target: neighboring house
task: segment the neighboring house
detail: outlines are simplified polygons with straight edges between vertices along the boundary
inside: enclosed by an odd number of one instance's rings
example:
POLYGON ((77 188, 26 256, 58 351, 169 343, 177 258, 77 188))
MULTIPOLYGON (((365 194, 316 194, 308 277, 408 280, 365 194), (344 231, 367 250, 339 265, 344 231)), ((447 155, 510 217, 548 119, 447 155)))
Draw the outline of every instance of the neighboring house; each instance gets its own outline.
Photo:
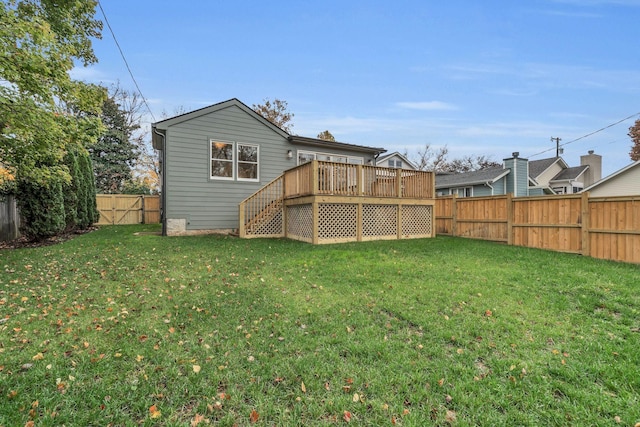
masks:
POLYGON ((162 205, 163 234, 170 235, 236 231, 239 226, 239 203, 277 177, 284 171, 313 159, 356 164, 374 164, 377 156, 387 150, 377 148, 322 140, 291 135, 271 123, 236 98, 151 124, 153 147, 161 152, 162 205))
POLYGON ((571 194, 579 192, 585 187, 600 179, 601 171, 601 156, 597 155, 591 151, 586 155, 581 157, 581 166, 571 167, 560 157, 556 157, 532 161, 519 157, 519 153, 513 153, 511 158, 504 159, 502 168, 498 167, 471 172, 454 174, 436 174, 436 192, 438 196, 442 196, 455 194, 460 197, 472 197, 498 195, 511 193, 515 196, 524 196, 550 194, 571 194))
POLYGON ((590 196, 594 197, 613 196, 635 196, 640 195, 640 161, 636 161, 587 187, 582 191, 589 192, 590 196))
POLYGON ((601 173, 602 157, 589 150, 588 154, 580 157, 580 166, 571 167, 560 157, 556 157, 537 160, 529 162, 530 176, 531 181, 529 191, 529 195, 550 194, 572 194, 580 192, 584 188, 592 184, 601 178, 601 173))
POLYGON ((451 195, 455 194, 460 197, 487 196, 501 194, 505 194, 506 184, 506 177, 510 171, 501 167, 494 167, 472 172, 464 173, 445 173, 436 175, 436 193, 438 196, 451 195))
POLYGON ((376 161, 376 166, 402 169, 417 170, 417 166, 403 155, 398 152, 394 152, 392 153, 383 155, 379 157, 376 161))

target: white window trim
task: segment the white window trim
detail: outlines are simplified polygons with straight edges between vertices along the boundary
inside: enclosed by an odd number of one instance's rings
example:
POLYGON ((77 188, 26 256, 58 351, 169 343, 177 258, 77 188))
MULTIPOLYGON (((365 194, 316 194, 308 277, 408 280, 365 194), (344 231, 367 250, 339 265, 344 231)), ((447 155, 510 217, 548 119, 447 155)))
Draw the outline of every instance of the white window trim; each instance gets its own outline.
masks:
POLYGON ((244 178, 237 176, 237 181, 250 182, 260 182, 260 146, 257 144, 253 144, 240 142, 236 142, 235 148, 236 166, 235 170, 239 171, 239 163, 252 164, 256 164, 256 178, 244 178), (257 159, 255 163, 254 162, 240 161, 238 153, 240 146, 254 147, 257 149, 256 158, 257 159))
POLYGON ((341 157, 346 158, 347 162, 341 162, 339 163, 352 164, 359 164, 364 165, 364 157, 344 155, 342 154, 336 154, 320 152, 311 151, 303 150, 298 150, 296 158, 298 165, 303 164, 299 162, 301 154, 308 155, 312 155, 314 160, 317 159, 318 155, 324 156, 328 156, 331 160, 329 161, 334 161, 333 159, 337 157, 341 157), (352 162, 355 161, 355 163, 352 162))
MULTIPOLYGON (((208 159, 209 178, 212 180, 218 180, 231 181, 235 180, 236 170, 236 156, 235 143, 232 141, 228 141, 215 138, 209 138, 209 161, 208 159), (231 177, 216 176, 212 175, 212 168, 211 163, 214 159, 213 160, 212 145, 217 142, 225 144, 230 144, 232 147, 232 157, 231 161, 232 165, 232 173, 231 177)), ((219 158, 214 160, 220 160, 219 158)), ((225 158, 223 161, 227 161, 225 158)))
MULTIPOLYGON (((260 145, 258 144, 247 143, 239 141, 231 141, 215 138, 209 138, 209 158, 208 162, 209 176, 209 180, 235 181, 240 182, 260 182, 260 145), (214 160, 212 156, 212 144, 216 142, 226 144, 230 144, 232 147, 232 157, 231 161, 232 165, 232 177, 227 177, 215 176, 211 174, 211 162, 214 160), (257 159, 256 166, 257 164, 256 178, 244 178, 238 177, 238 167, 239 159, 238 152, 239 146, 249 146, 257 148, 257 159)), ((241 163, 254 164, 251 162, 239 162, 241 163)), ((222 161, 229 161, 225 159, 222 161)))
POLYGON ((459 197, 473 197, 473 187, 471 186, 466 186, 464 187, 456 187, 449 189, 449 195, 456 195, 459 197), (469 196, 464 195, 460 196, 459 194, 461 190, 465 194, 467 189, 469 189, 469 196))

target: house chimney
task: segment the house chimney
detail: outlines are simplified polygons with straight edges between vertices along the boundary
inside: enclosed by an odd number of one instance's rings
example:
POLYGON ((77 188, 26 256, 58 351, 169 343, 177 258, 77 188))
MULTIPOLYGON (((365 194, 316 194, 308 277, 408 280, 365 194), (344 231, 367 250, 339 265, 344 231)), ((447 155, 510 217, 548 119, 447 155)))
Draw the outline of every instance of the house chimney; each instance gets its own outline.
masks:
POLYGON ((585 174, 584 183, 583 183, 585 188, 600 180, 602 177, 602 156, 594 154, 594 150, 589 150, 587 155, 580 156, 580 162, 581 166, 587 165, 590 167, 585 174))

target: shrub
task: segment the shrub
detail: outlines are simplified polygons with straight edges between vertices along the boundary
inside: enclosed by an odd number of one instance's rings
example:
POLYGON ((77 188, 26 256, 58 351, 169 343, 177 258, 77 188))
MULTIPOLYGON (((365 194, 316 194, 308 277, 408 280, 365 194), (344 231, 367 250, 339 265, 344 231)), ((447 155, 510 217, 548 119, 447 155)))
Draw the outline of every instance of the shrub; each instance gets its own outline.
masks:
POLYGON ((40 240, 61 233, 65 228, 65 213, 62 181, 58 179, 53 179, 46 185, 41 184, 30 180, 18 180, 17 189, 17 197, 20 213, 23 219, 20 229, 22 234, 33 240, 40 240))

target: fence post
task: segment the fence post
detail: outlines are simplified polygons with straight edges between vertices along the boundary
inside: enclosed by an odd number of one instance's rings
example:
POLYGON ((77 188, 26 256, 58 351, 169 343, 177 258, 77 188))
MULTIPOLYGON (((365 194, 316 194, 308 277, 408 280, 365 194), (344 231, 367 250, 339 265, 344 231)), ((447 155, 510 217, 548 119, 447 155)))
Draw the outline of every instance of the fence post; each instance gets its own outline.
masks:
POLYGON ((506 205, 507 225, 507 245, 513 245, 514 236, 513 235, 513 214, 514 210, 513 203, 513 197, 511 192, 507 194, 506 202, 507 206, 506 205))
POLYGON ((457 237, 457 195, 458 194, 454 193, 452 199, 452 228, 451 233, 452 231, 452 236, 457 237))
POLYGON ((590 193, 586 192, 581 194, 581 217, 582 221, 581 246, 581 252, 583 256, 590 256, 590 245, 589 222, 590 224, 589 215, 589 194, 590 193))

